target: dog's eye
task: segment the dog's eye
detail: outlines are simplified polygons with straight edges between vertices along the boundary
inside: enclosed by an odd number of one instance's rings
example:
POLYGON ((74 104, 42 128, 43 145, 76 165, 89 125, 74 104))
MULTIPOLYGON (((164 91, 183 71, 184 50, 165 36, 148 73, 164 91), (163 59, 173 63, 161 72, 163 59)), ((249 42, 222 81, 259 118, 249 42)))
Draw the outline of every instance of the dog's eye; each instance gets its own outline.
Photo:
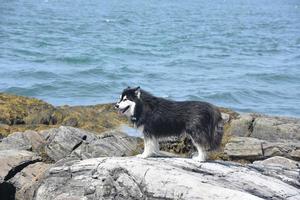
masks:
POLYGON ((126 101, 128 99, 124 99, 121 101, 126 101))

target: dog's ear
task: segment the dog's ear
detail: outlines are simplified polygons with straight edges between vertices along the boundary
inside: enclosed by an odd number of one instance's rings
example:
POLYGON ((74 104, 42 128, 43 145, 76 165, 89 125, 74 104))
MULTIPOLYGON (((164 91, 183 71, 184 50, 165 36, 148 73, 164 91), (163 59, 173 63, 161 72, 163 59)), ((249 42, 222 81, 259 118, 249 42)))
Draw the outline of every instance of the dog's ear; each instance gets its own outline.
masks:
POLYGON ((139 86, 135 88, 135 94, 138 99, 140 99, 141 91, 140 86, 139 86))

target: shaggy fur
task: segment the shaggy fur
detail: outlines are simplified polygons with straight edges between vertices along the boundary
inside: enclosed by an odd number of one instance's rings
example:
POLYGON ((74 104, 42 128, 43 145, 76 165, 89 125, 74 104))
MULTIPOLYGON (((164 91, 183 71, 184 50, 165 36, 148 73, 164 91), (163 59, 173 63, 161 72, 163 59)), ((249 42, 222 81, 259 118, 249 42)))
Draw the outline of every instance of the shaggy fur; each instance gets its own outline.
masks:
POLYGON ((205 149, 214 150, 220 145, 223 133, 221 113, 219 111, 216 107, 206 102, 196 101, 174 101, 154 96, 138 87, 136 88, 128 88, 123 91, 119 102, 115 105, 119 110, 119 112, 129 117, 136 127, 142 129, 144 136, 145 147, 144 152, 141 157, 147 157, 154 156, 159 153, 158 139, 162 137, 179 136, 186 133, 191 138, 198 151, 198 159, 202 161, 205 160, 205 149))

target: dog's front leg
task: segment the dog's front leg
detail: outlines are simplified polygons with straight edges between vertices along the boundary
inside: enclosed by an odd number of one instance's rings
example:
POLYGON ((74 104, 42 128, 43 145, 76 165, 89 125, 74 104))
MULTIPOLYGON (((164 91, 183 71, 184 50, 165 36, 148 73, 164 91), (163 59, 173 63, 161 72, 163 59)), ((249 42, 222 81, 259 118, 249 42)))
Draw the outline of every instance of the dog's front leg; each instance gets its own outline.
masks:
POLYGON ((146 158, 155 156, 159 155, 159 144, 157 138, 153 137, 144 137, 144 152, 141 154, 137 155, 137 157, 146 158))

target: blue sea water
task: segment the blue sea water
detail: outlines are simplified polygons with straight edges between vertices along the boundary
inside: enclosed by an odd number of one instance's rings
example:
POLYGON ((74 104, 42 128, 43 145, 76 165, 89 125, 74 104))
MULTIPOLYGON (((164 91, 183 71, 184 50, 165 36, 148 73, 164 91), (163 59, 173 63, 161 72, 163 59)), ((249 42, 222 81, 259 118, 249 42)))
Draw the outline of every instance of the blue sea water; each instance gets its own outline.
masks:
POLYGON ((56 105, 81 105, 112 102, 116 101, 122 89, 127 86, 140 86, 156 95, 176 100, 202 100, 243 112, 256 112, 300 117, 300 0, 183 0, 111 0, 107 1, 93 0, 0 0, 0 91, 40 98, 56 105))

